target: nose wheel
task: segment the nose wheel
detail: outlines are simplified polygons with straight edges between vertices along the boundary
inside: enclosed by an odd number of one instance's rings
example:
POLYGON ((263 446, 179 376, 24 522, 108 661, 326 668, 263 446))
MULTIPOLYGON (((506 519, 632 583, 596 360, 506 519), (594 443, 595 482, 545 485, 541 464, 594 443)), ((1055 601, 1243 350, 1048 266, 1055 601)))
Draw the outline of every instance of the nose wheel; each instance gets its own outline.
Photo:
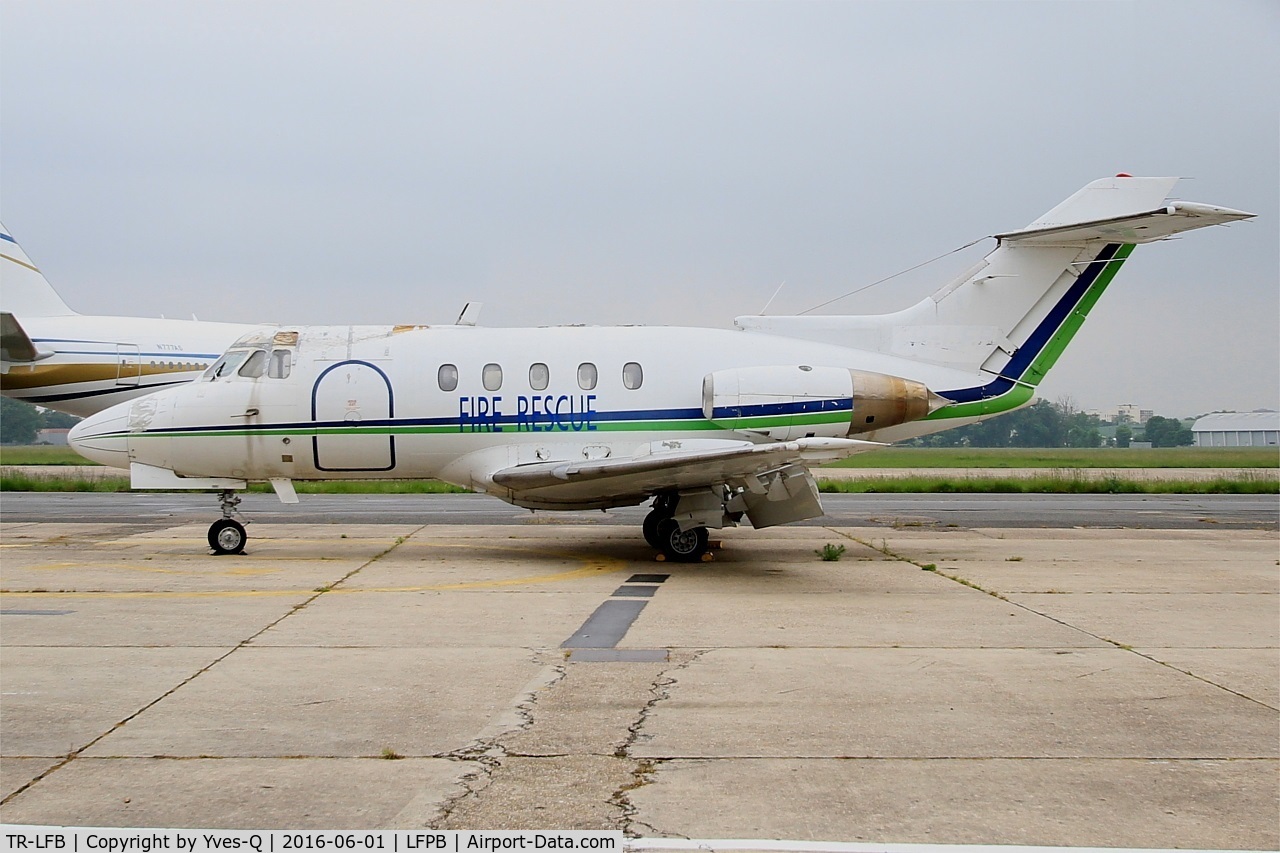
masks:
POLYGON ((234 519, 224 518, 213 523, 209 529, 208 540, 210 546, 216 555, 238 554, 242 553, 247 537, 244 526, 234 519))
POLYGON ((234 492, 228 490, 221 493, 220 498, 223 517, 212 524, 208 533, 208 543, 215 555, 241 554, 243 551, 247 538, 245 527, 231 516, 236 513, 241 500, 234 492))

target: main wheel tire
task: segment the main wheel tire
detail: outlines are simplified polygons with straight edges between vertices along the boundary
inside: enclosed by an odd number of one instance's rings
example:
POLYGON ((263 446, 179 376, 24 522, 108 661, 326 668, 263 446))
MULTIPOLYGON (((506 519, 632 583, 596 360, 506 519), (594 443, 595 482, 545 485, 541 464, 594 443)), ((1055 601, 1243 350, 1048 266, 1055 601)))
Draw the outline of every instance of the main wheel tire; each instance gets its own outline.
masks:
POLYGON ((670 514, 661 509, 655 508, 648 513, 643 522, 642 529, 645 540, 652 547, 658 550, 663 549, 659 536, 658 529, 661 522, 670 518, 670 514))
POLYGON ((657 527, 658 546, 667 559, 676 562, 698 562, 709 547, 709 535, 706 527, 695 527, 682 532, 674 519, 668 518, 661 521, 657 527))
POLYGON ((209 529, 208 540, 210 546, 216 555, 238 554, 242 552, 247 539, 245 528, 238 522, 232 519, 224 518, 213 523, 209 529))

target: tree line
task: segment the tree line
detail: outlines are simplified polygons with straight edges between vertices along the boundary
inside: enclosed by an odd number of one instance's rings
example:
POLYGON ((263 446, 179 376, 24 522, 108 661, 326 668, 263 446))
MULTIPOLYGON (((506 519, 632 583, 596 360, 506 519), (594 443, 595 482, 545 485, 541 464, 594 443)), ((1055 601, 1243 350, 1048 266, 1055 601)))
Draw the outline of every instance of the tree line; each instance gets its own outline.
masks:
POLYGON ((74 416, 50 410, 42 410, 33 405, 3 396, 0 400, 0 444, 32 444, 36 442, 40 429, 68 429, 80 420, 74 416))
POLYGON ((989 418, 981 422, 913 440, 910 444, 937 447, 1062 447, 1085 448, 1105 446, 1128 447, 1131 441, 1150 441, 1154 447, 1174 447, 1194 444, 1193 432, 1177 419, 1153 415, 1143 427, 1127 423, 1108 424, 1096 415, 1077 411, 1069 400, 1053 402, 1041 400, 1030 406, 989 418), (1107 435, 1113 426, 1114 436, 1107 435))

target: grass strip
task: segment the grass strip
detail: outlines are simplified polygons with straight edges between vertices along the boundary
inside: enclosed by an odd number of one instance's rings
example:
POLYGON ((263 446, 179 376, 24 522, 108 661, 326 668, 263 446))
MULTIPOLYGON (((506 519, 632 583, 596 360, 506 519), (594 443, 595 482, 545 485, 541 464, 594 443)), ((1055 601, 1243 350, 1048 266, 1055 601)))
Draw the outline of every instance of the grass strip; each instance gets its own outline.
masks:
POLYGON ((980 477, 948 479, 935 477, 889 477, 861 480, 823 480, 818 473, 819 492, 862 494, 889 493, 1064 494, 1280 494, 1280 481, 1262 479, 1254 477, 1225 477, 1208 480, 1138 480, 1111 476, 1095 478, 1051 475, 1022 478, 980 477))
MULTIPOLYGON (((131 492, 129 475, 105 468, 102 476, 63 476, 55 474, 30 475, 21 473, 6 473, 0 477, 0 492, 131 492)), ((363 481, 344 481, 314 482, 294 481, 296 492, 304 494, 445 494, 468 493, 468 490, 436 480, 409 480, 363 481)), ((274 489, 268 484, 254 483, 243 491, 251 493, 272 493, 274 489)), ((180 493, 187 490, 142 490, 180 493)))
POLYGON ((41 465, 64 466, 85 466, 97 464, 81 456, 68 446, 38 445, 10 445, 0 447, 0 465, 41 465))
POLYGON ((892 447, 856 455, 825 467, 841 468, 1115 468, 1280 468, 1280 451, 1275 448, 1202 448, 1194 447, 1141 449, 1119 448, 934 448, 892 447))

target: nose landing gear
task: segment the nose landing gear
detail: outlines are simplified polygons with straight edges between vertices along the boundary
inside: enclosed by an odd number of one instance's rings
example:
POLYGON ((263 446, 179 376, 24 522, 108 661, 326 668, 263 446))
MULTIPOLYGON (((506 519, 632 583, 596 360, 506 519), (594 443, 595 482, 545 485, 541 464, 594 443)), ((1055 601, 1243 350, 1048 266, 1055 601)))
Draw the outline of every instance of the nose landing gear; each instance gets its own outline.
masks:
POLYGON ((208 533, 208 542, 215 555, 241 554, 247 539, 245 527, 232 516, 238 513, 237 508, 242 499, 233 491, 226 490, 220 493, 221 506, 223 517, 212 524, 208 533))

